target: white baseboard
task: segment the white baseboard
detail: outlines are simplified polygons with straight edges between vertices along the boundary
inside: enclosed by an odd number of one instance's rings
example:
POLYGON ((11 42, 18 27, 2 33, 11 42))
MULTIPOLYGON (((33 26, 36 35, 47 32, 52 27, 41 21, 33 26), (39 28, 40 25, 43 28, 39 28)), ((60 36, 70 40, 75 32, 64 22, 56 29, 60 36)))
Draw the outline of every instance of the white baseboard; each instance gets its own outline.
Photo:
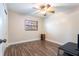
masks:
MULTIPOLYGON (((7 47, 10 45, 18 44, 21 43, 33 41, 39 40, 41 39, 31 39, 33 40, 28 40, 16 42, 9 43, 8 42, 7 47)), ((49 39, 45 39, 48 41, 53 42, 60 45, 63 45, 64 43, 59 42, 49 39)))
POLYGON ((53 42, 60 45, 63 45, 65 43, 58 42, 54 40, 49 39, 45 39, 48 41, 53 42))
POLYGON ((28 40, 16 42, 9 43, 8 42, 7 47, 11 45, 22 43, 27 42, 39 40, 41 39, 31 39, 33 40, 28 40))

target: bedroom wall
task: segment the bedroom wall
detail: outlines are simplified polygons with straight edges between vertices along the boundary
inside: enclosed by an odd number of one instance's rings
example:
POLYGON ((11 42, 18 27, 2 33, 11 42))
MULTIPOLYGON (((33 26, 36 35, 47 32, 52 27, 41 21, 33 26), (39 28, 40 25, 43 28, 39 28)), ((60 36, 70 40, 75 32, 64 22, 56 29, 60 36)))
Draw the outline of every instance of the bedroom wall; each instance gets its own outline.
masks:
POLYGON ((22 15, 12 11, 9 11, 8 14, 8 20, 9 18, 8 22, 9 20, 8 28, 9 26, 8 31, 9 32, 8 35, 9 36, 8 43, 10 44, 14 44, 24 42, 32 41, 36 40, 40 40, 40 35, 42 32, 42 27, 41 29, 42 25, 42 21, 41 18, 30 16, 26 15, 22 15), (34 20, 38 21, 38 31, 25 31, 24 28, 24 20, 28 18, 32 19, 30 20, 34 20))
POLYGON ((77 34, 79 34, 79 10, 78 12, 79 9, 76 10, 72 12, 69 12, 67 13, 63 11, 61 12, 57 12, 49 17, 46 18, 44 23, 46 36, 46 40, 54 42, 62 45, 63 44, 67 43, 68 42, 73 42, 77 43, 77 34))

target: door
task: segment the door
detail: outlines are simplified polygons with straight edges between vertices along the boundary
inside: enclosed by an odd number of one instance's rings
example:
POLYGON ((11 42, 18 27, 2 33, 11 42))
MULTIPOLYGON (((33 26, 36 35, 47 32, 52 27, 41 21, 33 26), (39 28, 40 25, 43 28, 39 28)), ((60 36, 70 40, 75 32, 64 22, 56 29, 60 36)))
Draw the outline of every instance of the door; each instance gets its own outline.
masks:
POLYGON ((6 38, 7 40, 7 16, 6 16, 4 4, 0 3, 0 56, 4 55, 5 47, 6 49, 6 43, 4 43, 5 41, 6 38))

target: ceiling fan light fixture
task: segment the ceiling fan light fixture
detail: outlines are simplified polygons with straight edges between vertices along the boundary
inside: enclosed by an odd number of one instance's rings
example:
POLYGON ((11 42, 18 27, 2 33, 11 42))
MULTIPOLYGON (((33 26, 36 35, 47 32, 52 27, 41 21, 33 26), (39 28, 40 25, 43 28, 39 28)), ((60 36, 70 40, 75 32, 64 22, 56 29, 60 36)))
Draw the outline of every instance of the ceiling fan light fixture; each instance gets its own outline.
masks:
POLYGON ((46 6, 42 5, 41 4, 40 9, 44 9, 45 7, 46 6))
POLYGON ((54 7, 49 4, 42 4, 37 6, 40 7, 36 9, 39 10, 40 10, 40 14, 43 14, 45 17, 47 13, 55 13, 54 7))
POLYGON ((49 7, 47 10, 47 12, 54 13, 55 13, 55 11, 53 7, 49 7))
POLYGON ((51 7, 51 5, 47 4, 46 5, 47 8, 51 7))

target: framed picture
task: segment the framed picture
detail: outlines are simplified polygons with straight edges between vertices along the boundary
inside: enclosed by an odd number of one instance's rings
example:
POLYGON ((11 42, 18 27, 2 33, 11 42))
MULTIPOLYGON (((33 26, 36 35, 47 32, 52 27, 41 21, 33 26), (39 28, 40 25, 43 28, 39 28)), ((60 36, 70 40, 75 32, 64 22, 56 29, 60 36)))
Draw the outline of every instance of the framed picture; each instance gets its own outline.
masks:
POLYGON ((29 20, 25 20, 24 24, 25 23, 24 27, 25 25, 25 30, 28 31, 37 31, 38 29, 38 21, 29 20))

